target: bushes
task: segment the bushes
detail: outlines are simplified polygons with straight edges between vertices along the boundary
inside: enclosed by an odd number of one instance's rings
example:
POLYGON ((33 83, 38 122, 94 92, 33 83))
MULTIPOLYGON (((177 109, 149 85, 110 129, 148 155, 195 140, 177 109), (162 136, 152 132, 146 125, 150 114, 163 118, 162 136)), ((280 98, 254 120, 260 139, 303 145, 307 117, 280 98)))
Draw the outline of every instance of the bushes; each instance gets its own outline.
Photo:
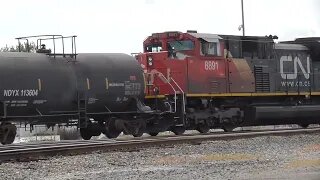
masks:
POLYGON ((58 135, 60 135, 60 140, 74 140, 81 139, 81 137, 78 129, 76 128, 71 128, 61 127, 63 128, 59 128, 58 131, 58 135))

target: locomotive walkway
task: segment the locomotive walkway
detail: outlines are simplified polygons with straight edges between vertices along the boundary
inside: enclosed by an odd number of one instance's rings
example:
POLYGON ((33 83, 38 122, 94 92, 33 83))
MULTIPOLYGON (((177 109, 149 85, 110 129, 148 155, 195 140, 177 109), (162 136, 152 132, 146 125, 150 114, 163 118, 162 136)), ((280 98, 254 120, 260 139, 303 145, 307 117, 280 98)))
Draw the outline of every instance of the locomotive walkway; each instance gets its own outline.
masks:
POLYGON ((229 140, 249 138, 264 136, 287 136, 301 134, 320 133, 320 128, 299 129, 272 130, 262 131, 243 131, 227 133, 218 132, 205 134, 198 134, 175 136, 163 136, 151 137, 137 138, 126 140, 117 139, 95 140, 76 140, 70 141, 48 142, 5 145, 7 146, 0 146, 0 162, 9 161, 31 161, 40 159, 44 159, 49 156, 62 155, 73 155, 97 152, 122 151, 132 151, 148 147, 169 146, 175 144, 182 144, 186 143, 195 144, 199 144, 204 141, 229 140))

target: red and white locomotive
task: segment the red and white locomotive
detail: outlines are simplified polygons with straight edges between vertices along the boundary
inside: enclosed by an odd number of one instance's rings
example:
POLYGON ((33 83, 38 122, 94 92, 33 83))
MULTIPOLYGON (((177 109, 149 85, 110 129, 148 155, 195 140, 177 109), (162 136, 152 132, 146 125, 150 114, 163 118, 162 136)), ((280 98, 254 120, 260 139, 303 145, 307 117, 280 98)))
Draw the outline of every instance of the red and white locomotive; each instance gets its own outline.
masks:
POLYGON ((186 33, 171 31, 172 32, 154 33, 143 42, 144 52, 136 56, 144 71, 146 83, 146 103, 154 108, 172 112, 173 116, 162 119, 158 124, 163 121, 167 124, 169 118, 171 123, 169 129, 178 134, 183 133, 185 129, 196 129, 201 132, 206 132, 212 128, 222 128, 227 132, 237 127, 244 126, 282 124, 298 124, 305 127, 312 123, 319 123, 320 107, 320 86, 319 82, 320 54, 320 38, 302 38, 289 42, 274 43, 275 36, 242 36, 207 34, 190 31, 186 33))

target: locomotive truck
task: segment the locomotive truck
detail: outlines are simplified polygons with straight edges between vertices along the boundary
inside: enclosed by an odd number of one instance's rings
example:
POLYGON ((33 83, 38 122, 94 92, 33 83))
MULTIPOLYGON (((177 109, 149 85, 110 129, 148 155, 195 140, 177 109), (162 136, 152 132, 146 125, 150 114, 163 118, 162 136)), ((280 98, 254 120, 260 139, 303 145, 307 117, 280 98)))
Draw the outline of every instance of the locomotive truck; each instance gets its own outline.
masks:
POLYGON ((319 62, 320 58, 320 38, 300 38, 293 41, 274 43, 275 36, 241 36, 206 34, 193 31, 185 33, 175 31, 151 34, 143 43, 144 51, 134 57, 123 54, 76 53, 75 36, 66 37, 59 35, 34 36, 17 38, 19 42, 31 38, 37 38, 36 53, 17 52, 13 53, 0 53, 0 110, 1 116, 0 141, 3 145, 13 143, 16 133, 15 122, 23 122, 27 124, 45 124, 49 126, 60 124, 71 126, 77 126, 83 139, 89 139, 102 133, 111 138, 115 138, 122 132, 136 137, 146 133, 154 136, 163 131, 170 131, 180 135, 187 129, 195 129, 202 133, 208 132, 212 128, 221 128, 228 131, 240 126, 246 126, 280 124, 298 124, 305 127, 313 123, 319 124, 320 106, 319 62), (71 53, 65 53, 64 42, 71 38, 71 53), (56 53, 56 44, 60 39, 62 43, 62 53, 56 53), (53 49, 47 49, 42 43, 53 40, 53 49))

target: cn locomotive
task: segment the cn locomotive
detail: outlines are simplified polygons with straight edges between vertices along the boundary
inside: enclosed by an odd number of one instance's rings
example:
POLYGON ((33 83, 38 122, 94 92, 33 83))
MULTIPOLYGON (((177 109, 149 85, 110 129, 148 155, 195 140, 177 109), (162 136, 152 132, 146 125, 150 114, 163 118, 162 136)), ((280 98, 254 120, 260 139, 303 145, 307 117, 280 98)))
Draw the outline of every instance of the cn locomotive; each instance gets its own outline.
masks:
POLYGON ((276 36, 242 36, 207 34, 190 31, 185 33, 174 31, 170 32, 154 33, 145 39, 143 44, 144 52, 136 56, 144 71, 146 80, 146 104, 154 109, 173 112, 170 122, 174 124, 169 127, 175 134, 181 134, 187 129, 195 129, 202 133, 208 132, 212 128, 221 128, 226 131, 232 131, 235 127, 244 126, 288 124, 298 124, 304 128, 313 123, 319 124, 320 110, 320 37, 302 38, 291 41, 275 43, 276 36))
POLYGON ((145 133, 155 136, 161 131, 171 131, 178 135, 188 129, 197 130, 203 134, 213 128, 221 128, 228 131, 240 126, 246 126, 280 124, 298 124, 305 128, 310 124, 319 124, 320 106, 320 68, 320 38, 302 38, 286 42, 274 43, 275 36, 238 36, 206 34, 190 31, 186 33, 173 32, 154 33, 143 42, 144 52, 133 56, 122 54, 76 53, 75 36, 66 37, 59 35, 35 36, 18 38, 19 42, 31 38, 37 38, 36 53, 0 53, 0 103, 1 122, 0 127, 0 143, 5 144, 13 143, 16 133, 14 122, 23 122, 27 124, 45 124, 49 126, 56 124, 77 126, 83 139, 89 139, 102 133, 111 138, 115 138, 122 132, 137 137, 145 133), (70 38, 72 43, 71 53, 65 53, 64 41, 70 38), (48 40, 53 41, 53 50, 39 45, 48 40), (55 47, 59 39, 62 43, 62 53, 57 53, 55 47))

